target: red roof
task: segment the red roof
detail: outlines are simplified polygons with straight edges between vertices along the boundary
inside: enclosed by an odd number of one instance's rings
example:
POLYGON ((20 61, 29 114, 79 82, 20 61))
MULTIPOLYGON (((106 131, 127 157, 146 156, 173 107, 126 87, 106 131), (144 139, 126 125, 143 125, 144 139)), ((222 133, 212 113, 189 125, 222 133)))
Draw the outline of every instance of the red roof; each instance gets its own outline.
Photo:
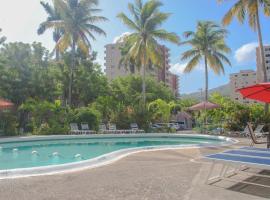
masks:
POLYGON ((11 102, 6 100, 0 99, 0 109, 6 109, 11 108, 15 105, 11 102))

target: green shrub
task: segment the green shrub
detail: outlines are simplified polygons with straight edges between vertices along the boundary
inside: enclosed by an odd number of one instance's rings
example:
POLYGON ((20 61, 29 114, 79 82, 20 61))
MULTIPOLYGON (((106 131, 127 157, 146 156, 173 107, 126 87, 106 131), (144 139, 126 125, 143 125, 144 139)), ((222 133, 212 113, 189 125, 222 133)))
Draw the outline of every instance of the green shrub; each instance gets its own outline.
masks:
POLYGON ((82 108, 78 108, 71 111, 69 117, 69 122, 72 123, 77 123, 79 124, 84 123, 88 123, 89 127, 89 129, 94 130, 98 130, 99 125, 101 120, 101 114, 96 110, 92 108, 86 107, 80 107, 82 108))
POLYGON ((0 114, 0 127, 1 131, 0 135, 9 136, 13 136, 18 135, 18 128, 17 116, 12 111, 6 110, 8 111, 1 111, 0 114))
POLYGON ((30 131, 32 128, 33 134, 42 135, 67 134, 69 130, 69 129, 67 117, 68 115, 68 108, 65 108, 61 106, 61 102, 57 100, 53 103, 46 101, 37 101, 30 99, 20 107, 20 111, 27 112, 30 119, 26 125, 26 126, 30 131))

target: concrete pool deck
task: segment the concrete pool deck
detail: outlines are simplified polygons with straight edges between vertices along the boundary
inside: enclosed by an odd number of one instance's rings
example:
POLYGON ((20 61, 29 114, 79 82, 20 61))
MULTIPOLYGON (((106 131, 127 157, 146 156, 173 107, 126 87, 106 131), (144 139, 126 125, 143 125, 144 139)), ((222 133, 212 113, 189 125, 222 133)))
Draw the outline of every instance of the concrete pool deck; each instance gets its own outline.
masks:
MULTIPOLYGON (((225 200, 230 199, 245 200, 270 199, 270 188, 263 188, 261 187, 222 181, 212 185, 206 185, 205 182, 211 163, 196 159, 206 154, 222 151, 223 149, 248 145, 250 140, 244 139, 240 139, 240 143, 236 144, 231 147, 209 148, 176 150, 169 150, 137 153, 124 158, 114 163, 109 165, 87 170, 64 174, 4 180, 0 180, 0 200, 85 200, 148 200, 207 200, 211 199, 216 200, 225 200)), ((270 179, 262 181, 266 181, 270 184, 270 179)))

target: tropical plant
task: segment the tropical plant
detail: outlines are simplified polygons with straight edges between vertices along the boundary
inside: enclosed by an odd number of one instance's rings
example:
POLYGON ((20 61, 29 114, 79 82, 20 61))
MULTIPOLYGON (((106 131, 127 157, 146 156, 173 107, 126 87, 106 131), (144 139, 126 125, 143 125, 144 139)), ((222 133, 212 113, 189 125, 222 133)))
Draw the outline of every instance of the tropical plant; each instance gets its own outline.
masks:
MULTIPOLYGON (((39 27, 37 31, 38 34, 40 35, 44 33, 47 29, 47 28, 46 24, 54 21, 61 20, 60 17, 60 15, 56 8, 48 3, 41 1, 40 3, 46 12, 48 16, 45 22, 42 22, 39 27)), ((57 43, 61 37, 64 31, 59 28, 55 28, 53 32, 53 39, 55 43, 57 43)), ((59 61, 59 58, 60 54, 59 49, 55 49, 54 52, 55 50, 56 61, 59 61)))
POLYGON ((32 131, 32 133, 37 134, 45 135, 60 134, 67 134, 69 129, 68 124, 68 109, 61 106, 61 101, 57 100, 53 103, 46 101, 38 101, 31 99, 29 99, 19 107, 19 111, 28 113, 28 117, 30 120, 28 121, 27 128, 31 127, 32 131))
POLYGON ((82 107, 75 109, 70 112, 70 117, 69 121, 73 123, 75 122, 79 124, 83 123, 87 123, 89 125, 89 129, 92 130, 98 130, 98 127, 100 123, 101 115, 98 111, 92 108, 86 107, 82 107))
POLYGON ((44 100, 53 101, 60 96, 63 86, 61 82, 61 73, 58 67, 53 62, 49 62, 48 50, 39 43, 28 44, 16 42, 14 43, 10 43, 4 44, 3 48, 1 48, 0 54, 1 72, 2 76, 0 76, 0 92, 1 96, 10 100, 17 106, 23 103, 26 99, 30 98, 34 98, 38 100, 44 100))
POLYGON ((184 45, 188 45, 192 47, 191 49, 183 53, 181 58, 183 62, 184 61, 189 60, 185 68, 184 72, 189 73, 195 68, 199 66, 202 59, 204 63, 205 73, 205 101, 208 101, 208 66, 217 74, 224 73, 224 63, 231 65, 229 60, 225 54, 230 52, 230 48, 226 45, 225 40, 226 35, 227 37, 227 30, 226 30, 215 23, 210 21, 198 21, 197 28, 195 32, 191 31, 184 32, 184 36, 188 39, 180 44, 184 45))
POLYGON ((167 41, 177 44, 179 43, 179 37, 174 33, 169 33, 164 29, 160 29, 160 27, 168 18, 170 14, 161 12, 159 9, 162 5, 161 1, 155 0, 150 0, 143 4, 142 0, 135 0, 135 4, 129 3, 128 6, 129 10, 133 18, 134 19, 129 18, 126 14, 122 13, 118 14, 118 18, 130 29, 134 32, 127 35, 123 38, 124 44, 128 49, 125 56, 125 61, 122 62, 129 64, 131 60, 139 70, 138 71, 142 70, 143 80, 142 86, 143 106, 146 107, 146 83, 145 85, 146 68, 150 65, 160 66, 164 65, 162 57, 163 53, 162 46, 158 44, 158 40, 167 41))
POLYGON ((175 105, 174 102, 167 103, 167 102, 161 99, 158 99, 154 101, 149 103, 148 108, 148 109, 152 114, 152 118, 154 121, 168 123, 170 120, 171 114, 173 109, 175 105))
POLYGON ((72 105, 72 95, 73 73, 75 66, 75 57, 76 49, 80 49, 85 55, 89 55, 89 51, 91 48, 90 37, 92 40, 96 40, 94 34, 105 35, 106 37, 106 33, 102 29, 95 25, 97 22, 106 21, 107 19, 102 16, 95 16, 94 14, 102 10, 93 8, 98 5, 99 0, 54 0, 54 6, 60 16, 60 20, 46 21, 40 25, 47 29, 51 28, 55 29, 59 29, 63 31, 63 33, 57 43, 55 48, 60 50, 61 53, 71 47, 71 59, 70 76, 68 98, 69 105, 72 105))

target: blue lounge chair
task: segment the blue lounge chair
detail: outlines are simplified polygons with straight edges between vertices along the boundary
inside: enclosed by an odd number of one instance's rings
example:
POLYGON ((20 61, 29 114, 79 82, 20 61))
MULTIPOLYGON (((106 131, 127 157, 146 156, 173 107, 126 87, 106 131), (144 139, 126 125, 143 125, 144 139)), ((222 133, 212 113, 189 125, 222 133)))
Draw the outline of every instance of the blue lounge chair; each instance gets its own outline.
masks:
MULTIPOLYGON (((235 175, 239 173, 246 173, 251 174, 251 173, 241 169, 244 168, 254 168, 264 170, 270 170, 270 149, 266 149, 249 147, 243 147, 243 148, 231 150, 223 151, 225 152, 205 156, 205 158, 213 161, 213 162, 206 181, 208 184, 214 181, 215 182, 224 179, 231 181, 238 182, 260 186, 266 187, 270 187, 270 185, 264 185, 256 183, 245 181, 237 180, 232 178, 232 175, 235 175), (216 164, 221 164, 223 165, 219 172, 218 176, 211 177, 213 171, 214 171, 216 164), (234 170, 229 171, 230 167, 234 170)), ((256 174, 258 176, 270 178, 270 177, 266 175, 256 174)))

